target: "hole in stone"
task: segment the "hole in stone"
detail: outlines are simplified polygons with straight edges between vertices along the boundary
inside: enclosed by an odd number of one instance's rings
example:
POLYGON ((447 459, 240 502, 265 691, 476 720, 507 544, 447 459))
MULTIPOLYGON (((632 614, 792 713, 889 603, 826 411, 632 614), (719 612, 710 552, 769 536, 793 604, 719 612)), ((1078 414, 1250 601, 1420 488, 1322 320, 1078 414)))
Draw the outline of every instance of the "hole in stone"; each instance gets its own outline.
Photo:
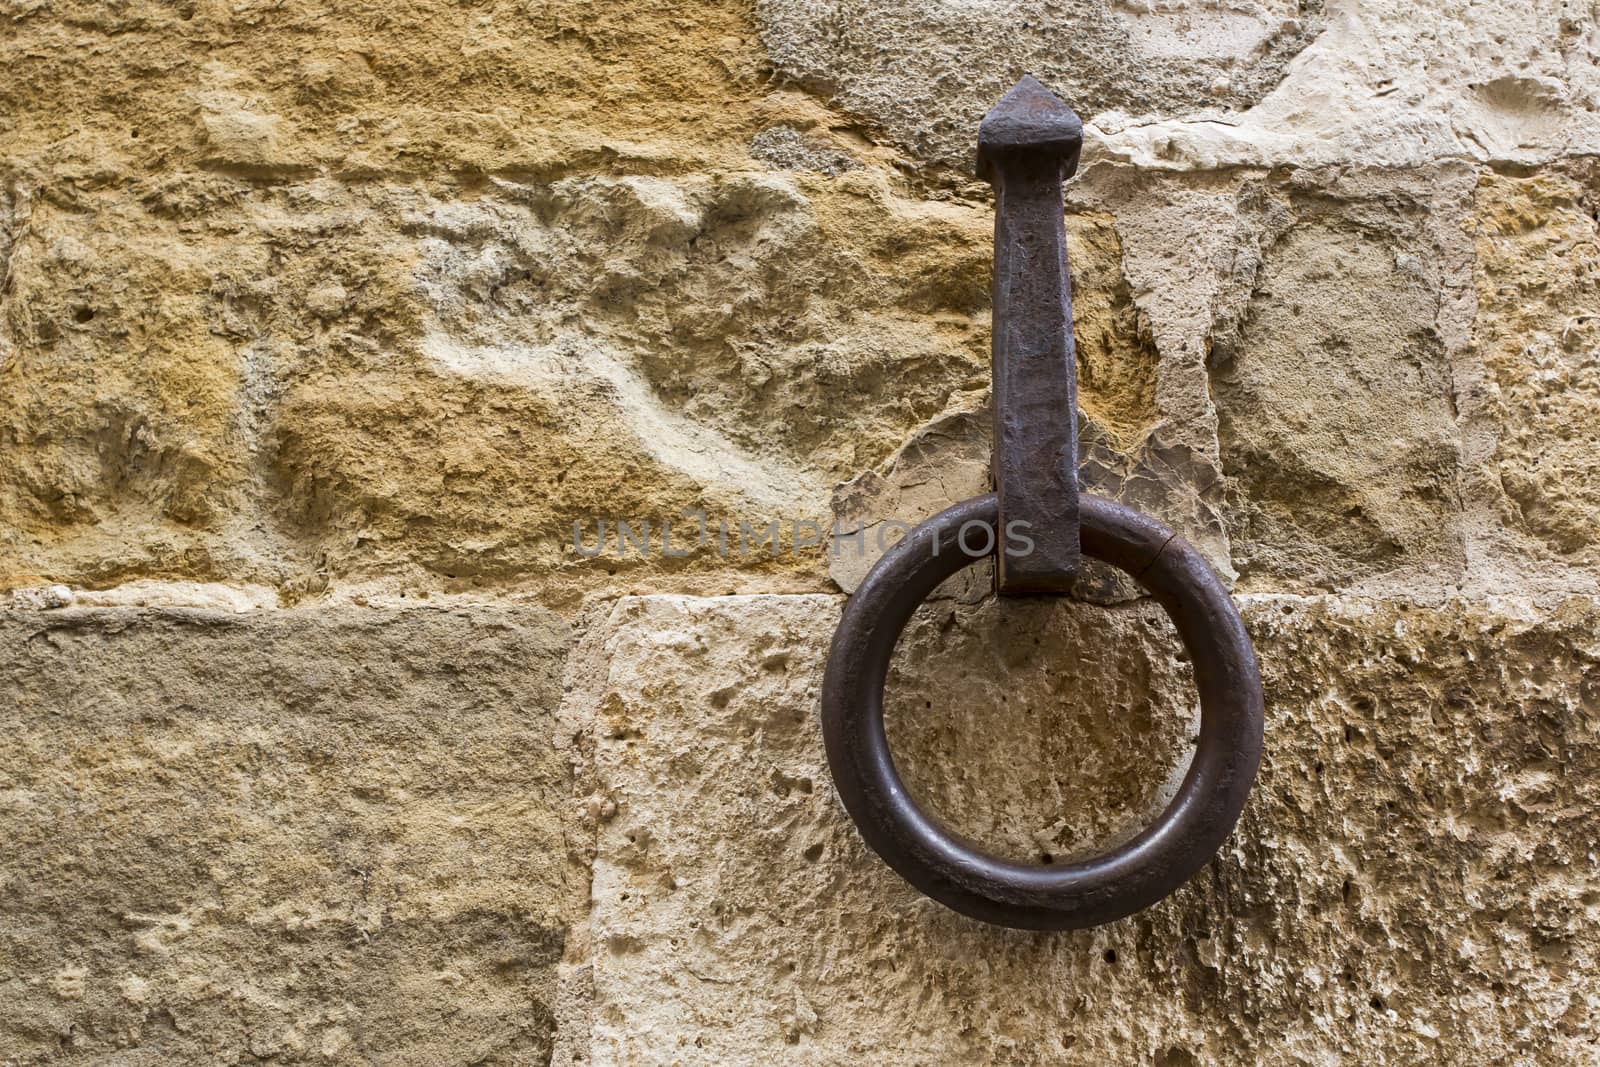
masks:
POLYGON ((1116 846, 1152 823, 1174 795, 1192 758, 1199 711, 1190 665, 1180 659, 1177 633, 1158 604, 1146 599, 1103 607, 1059 598, 950 598, 963 578, 958 574, 917 611, 897 644, 885 690, 885 727, 897 770, 923 810, 994 856, 1033 865, 1070 863, 1116 846))
POLYGON ((1115 948, 1108 948, 1103 955, 1104 961, 1109 964, 1116 964, 1118 956, 1115 948))
POLYGON ((96 314, 92 308, 85 306, 80 306, 73 309, 72 313, 72 318, 74 322, 81 324, 91 321, 96 314))
POLYGON ((821 857, 824 850, 824 844, 818 843, 804 850, 803 857, 809 862, 816 863, 821 857))

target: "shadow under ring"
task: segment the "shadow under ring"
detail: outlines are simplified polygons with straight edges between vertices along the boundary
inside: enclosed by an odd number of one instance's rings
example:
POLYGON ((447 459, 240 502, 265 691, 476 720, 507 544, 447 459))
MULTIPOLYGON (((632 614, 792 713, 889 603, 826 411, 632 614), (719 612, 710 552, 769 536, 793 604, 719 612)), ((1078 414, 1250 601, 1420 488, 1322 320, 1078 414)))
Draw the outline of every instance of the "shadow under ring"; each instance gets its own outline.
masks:
POLYGON ((1191 659, 1201 707, 1201 726, 1193 760, 1174 798, 1147 828, 1111 850, 1065 865, 1031 865, 1000 859, 942 826, 913 801, 894 764, 884 727, 883 696, 889 665, 899 636, 917 608, 942 582, 980 558, 965 551, 960 540, 971 523, 985 524, 998 544, 998 498, 993 493, 959 503, 916 527, 882 557, 848 601, 831 645, 822 690, 822 729, 835 788, 869 847, 922 893, 971 918, 1013 928, 1052 930, 1090 927, 1119 919, 1157 902, 1194 876, 1215 855, 1236 824, 1257 773, 1263 745, 1263 700, 1256 656, 1239 614, 1217 575, 1198 551, 1162 523, 1113 501, 1087 494, 1079 498, 1082 552, 1128 573, 1164 607, 1191 659))

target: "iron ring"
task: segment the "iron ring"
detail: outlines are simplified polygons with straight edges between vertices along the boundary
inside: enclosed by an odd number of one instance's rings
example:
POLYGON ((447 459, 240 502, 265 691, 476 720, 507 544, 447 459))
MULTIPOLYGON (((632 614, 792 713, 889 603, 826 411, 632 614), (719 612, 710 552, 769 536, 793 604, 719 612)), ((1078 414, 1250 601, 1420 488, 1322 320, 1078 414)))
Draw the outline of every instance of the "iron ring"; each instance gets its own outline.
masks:
POLYGON ((828 762, 839 795, 867 844, 895 871, 926 895, 972 918, 1012 928, 1050 930, 1082 928, 1115 921, 1157 902, 1192 877, 1215 855, 1235 825, 1254 781, 1263 746, 1263 700, 1256 658, 1239 614, 1214 571, 1198 551, 1162 523, 1113 501, 1087 494, 1080 498, 1082 551, 1131 575, 1166 609, 1190 657, 1201 704, 1201 726, 1193 760, 1173 799, 1151 825, 1114 849, 1075 863, 1048 866, 1024 864, 994 857, 940 825, 914 802, 896 770, 884 730, 883 692, 896 641, 917 607, 942 582, 976 560, 957 542, 967 524, 998 522, 998 498, 991 493, 959 503, 916 527, 882 557, 848 601, 831 645, 822 688, 822 726, 828 762))

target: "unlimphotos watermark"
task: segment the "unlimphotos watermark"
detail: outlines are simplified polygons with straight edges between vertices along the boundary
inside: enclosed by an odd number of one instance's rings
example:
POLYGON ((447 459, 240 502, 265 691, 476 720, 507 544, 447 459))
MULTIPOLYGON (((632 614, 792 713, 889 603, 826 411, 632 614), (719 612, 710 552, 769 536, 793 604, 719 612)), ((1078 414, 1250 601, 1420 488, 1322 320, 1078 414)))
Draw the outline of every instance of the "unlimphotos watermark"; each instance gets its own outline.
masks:
MULTIPOLYGON (((857 558, 866 556, 869 540, 881 554, 905 537, 918 525, 891 518, 847 525, 836 522, 825 524, 809 519, 772 519, 755 525, 742 518, 709 518, 703 510, 684 511, 675 519, 649 520, 606 518, 573 521, 572 548, 579 556, 590 558, 603 556, 684 558, 710 550, 720 557, 746 558, 764 553, 774 557, 824 551, 836 559, 853 548, 857 558)), ((998 537, 995 525, 983 520, 968 520, 955 529, 955 549, 976 560, 995 553, 998 537)), ((1006 547, 1012 556, 1029 556, 1036 546, 1028 533, 1031 523, 1014 519, 1005 526, 1006 547)), ((946 538, 932 537, 927 539, 932 556, 950 547, 946 538)))

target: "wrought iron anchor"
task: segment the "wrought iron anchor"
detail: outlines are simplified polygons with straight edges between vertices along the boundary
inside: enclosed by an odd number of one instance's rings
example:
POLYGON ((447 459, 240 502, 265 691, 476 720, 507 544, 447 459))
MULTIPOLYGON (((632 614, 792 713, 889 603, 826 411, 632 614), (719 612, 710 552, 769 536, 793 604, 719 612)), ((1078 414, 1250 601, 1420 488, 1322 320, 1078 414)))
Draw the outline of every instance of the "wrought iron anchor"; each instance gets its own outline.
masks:
POLYGON ((849 600, 832 642, 822 688, 822 724, 828 761, 839 795, 869 847, 924 894, 975 919, 1019 929, 1074 929, 1112 922, 1158 902, 1200 871, 1232 832, 1252 786, 1263 747, 1263 697, 1254 649, 1227 591, 1201 553, 1163 523, 1111 500, 1078 492, 1075 359, 1061 183, 1075 172, 1082 143, 1082 124, 1070 107, 1026 75, 983 119, 979 128, 978 167, 997 190, 993 307, 994 492, 956 504, 913 529, 881 558, 849 600), (1108 851, 1071 864, 1031 865, 1000 859, 941 825, 913 800, 896 770, 883 725, 883 689, 896 641, 917 607, 943 581, 974 561, 962 539, 975 522, 991 530, 998 595, 1063 594, 1071 587, 1082 553, 1125 571, 1166 609, 1190 657, 1201 704, 1201 729, 1191 765, 1174 798, 1149 827, 1108 851))

